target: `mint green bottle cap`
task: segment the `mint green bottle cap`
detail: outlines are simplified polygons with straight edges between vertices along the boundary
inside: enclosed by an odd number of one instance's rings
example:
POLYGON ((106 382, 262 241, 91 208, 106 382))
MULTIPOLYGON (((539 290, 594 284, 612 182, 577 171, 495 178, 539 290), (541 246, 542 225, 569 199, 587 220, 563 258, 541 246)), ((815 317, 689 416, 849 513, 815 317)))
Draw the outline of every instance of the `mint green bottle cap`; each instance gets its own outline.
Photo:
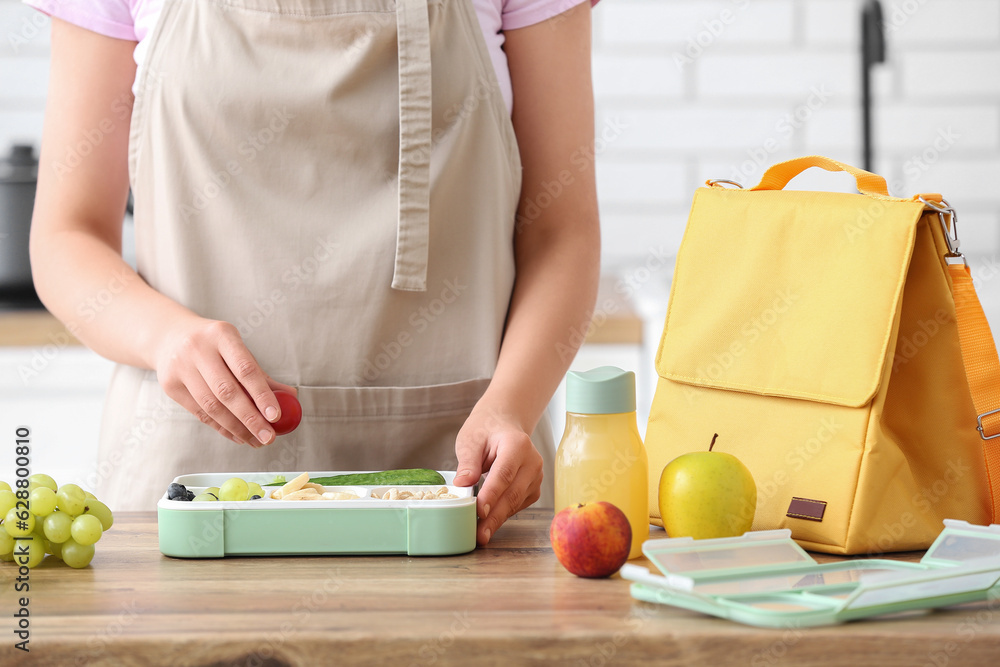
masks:
POLYGON ((566 380, 566 412, 581 414, 614 414, 634 412, 636 408, 635 387, 635 374, 610 365, 583 372, 569 371, 566 380))

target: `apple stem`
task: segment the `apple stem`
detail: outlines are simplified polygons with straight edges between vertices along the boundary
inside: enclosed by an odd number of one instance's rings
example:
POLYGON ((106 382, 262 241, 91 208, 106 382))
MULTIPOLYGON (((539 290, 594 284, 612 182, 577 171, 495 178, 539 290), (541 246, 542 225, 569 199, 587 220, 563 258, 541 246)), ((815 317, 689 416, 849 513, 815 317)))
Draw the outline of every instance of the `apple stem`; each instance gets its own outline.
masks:
POLYGON ((712 440, 710 444, 709 451, 711 452, 715 442, 718 437, 718 433, 715 433, 712 440))

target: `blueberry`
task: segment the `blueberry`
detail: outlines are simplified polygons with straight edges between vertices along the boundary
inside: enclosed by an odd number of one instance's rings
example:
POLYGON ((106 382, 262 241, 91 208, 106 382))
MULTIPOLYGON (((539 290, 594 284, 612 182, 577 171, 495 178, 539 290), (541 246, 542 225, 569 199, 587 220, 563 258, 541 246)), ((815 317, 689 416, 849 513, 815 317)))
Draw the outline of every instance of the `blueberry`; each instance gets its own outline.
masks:
POLYGON ((188 492, 185 486, 177 483, 172 483, 168 486, 167 493, 168 499, 175 500, 181 500, 185 498, 188 492))
POLYGON ((263 498, 259 495, 255 495, 257 494, 250 496, 250 500, 255 500, 263 498))

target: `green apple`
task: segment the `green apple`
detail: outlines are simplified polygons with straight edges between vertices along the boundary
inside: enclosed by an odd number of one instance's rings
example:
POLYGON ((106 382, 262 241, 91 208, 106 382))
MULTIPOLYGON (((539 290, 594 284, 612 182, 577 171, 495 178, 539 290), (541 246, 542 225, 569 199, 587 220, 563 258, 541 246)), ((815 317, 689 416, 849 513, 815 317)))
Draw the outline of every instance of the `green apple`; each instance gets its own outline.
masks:
POLYGON ((686 453, 672 460, 662 471, 658 489, 658 504, 664 527, 669 537, 688 536, 699 539, 739 536, 751 529, 756 507, 757 493, 755 483, 750 472, 738 458, 728 453, 711 451, 717 438, 717 433, 707 451, 686 453))

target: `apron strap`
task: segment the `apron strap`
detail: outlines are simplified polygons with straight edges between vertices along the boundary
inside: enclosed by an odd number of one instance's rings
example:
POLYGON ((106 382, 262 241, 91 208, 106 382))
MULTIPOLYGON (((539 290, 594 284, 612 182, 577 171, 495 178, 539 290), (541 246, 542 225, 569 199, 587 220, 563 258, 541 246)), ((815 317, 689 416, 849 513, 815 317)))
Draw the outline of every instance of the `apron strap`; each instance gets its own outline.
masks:
POLYGON ((429 233, 429 196, 431 140, 431 73, 429 27, 427 0, 397 0, 397 13, 400 136, 398 178, 398 217, 397 238, 392 289, 408 291, 426 291, 429 233))

